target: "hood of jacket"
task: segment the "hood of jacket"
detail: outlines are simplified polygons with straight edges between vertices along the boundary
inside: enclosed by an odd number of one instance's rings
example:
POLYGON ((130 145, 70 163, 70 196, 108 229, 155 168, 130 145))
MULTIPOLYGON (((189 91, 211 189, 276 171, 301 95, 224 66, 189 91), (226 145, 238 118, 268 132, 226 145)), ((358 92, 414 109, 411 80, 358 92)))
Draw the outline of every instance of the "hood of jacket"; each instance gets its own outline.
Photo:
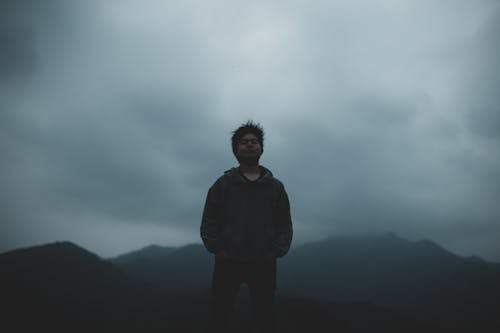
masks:
POLYGON ((234 167, 225 171, 223 174, 231 179, 231 181, 242 183, 255 183, 272 181, 273 177, 273 175, 271 171, 267 168, 261 165, 258 166, 261 170, 261 175, 257 180, 253 181, 251 181, 245 178, 242 174, 239 169, 239 167, 234 167))

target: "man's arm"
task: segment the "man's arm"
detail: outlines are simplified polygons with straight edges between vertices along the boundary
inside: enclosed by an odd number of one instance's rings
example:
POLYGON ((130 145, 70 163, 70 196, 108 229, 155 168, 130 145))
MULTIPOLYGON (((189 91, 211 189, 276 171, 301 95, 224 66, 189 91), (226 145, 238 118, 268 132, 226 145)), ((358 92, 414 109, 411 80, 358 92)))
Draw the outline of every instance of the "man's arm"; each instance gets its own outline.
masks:
POLYGON ((283 185, 281 185, 279 191, 277 201, 275 218, 275 222, 276 234, 272 241, 272 254, 277 257, 281 257, 285 255, 288 251, 290 247, 292 239, 293 233, 291 217, 290 210, 290 206, 288 196, 285 190, 283 185))
POLYGON ((202 218, 200 229, 200 235, 203 242, 206 248, 209 252, 217 254, 220 250, 220 242, 218 238, 218 231, 217 233, 218 226, 219 208, 217 200, 215 186, 212 186, 208 191, 204 208, 202 218))

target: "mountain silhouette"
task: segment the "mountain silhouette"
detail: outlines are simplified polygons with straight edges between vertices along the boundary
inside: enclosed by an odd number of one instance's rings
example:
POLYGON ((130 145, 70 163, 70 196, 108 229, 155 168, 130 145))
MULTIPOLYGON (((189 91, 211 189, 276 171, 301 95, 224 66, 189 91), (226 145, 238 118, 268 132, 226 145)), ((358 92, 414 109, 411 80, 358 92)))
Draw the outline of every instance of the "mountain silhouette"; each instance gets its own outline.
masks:
POLYGON ((103 328, 115 327, 118 321, 113 316, 115 309, 126 310, 125 304, 130 304, 129 299, 135 291, 134 285, 120 269, 92 253, 68 241, 55 243, 16 250, 0 254, 0 293, 2 297, 2 313, 7 314, 2 320, 2 326, 10 327, 19 332, 29 331, 35 328, 42 331, 66 331, 84 330, 93 323, 101 323, 103 328))
POLYGON ((176 248, 153 245, 139 250, 124 254, 115 258, 109 259, 109 261, 119 267, 131 277, 137 280, 167 291, 174 292, 181 292, 206 289, 210 287, 213 260, 213 256, 206 251, 204 247, 198 244, 190 244, 176 248))
POLYGON ((110 261, 119 264, 125 264, 133 266, 135 264, 141 264, 148 261, 157 262, 161 261, 172 252, 176 250, 176 247, 167 247, 155 245, 150 245, 141 249, 117 256, 110 261))
MULTIPOLYGON (((59 242, 16 250, 0 254, 0 283, 2 327, 14 332, 30 332, 34 331, 63 332, 202 332, 205 324, 208 309, 209 289, 198 289, 190 292, 172 293, 128 277, 127 273, 110 262, 70 242, 59 242)), ((376 332, 433 332, 435 327, 412 316, 365 302, 345 304, 336 302, 312 300, 304 297, 294 297, 279 295, 276 301, 277 332, 288 333, 327 330, 356 333, 369 331, 376 332)), ((249 300, 245 295, 239 295, 235 315, 230 324, 234 332, 253 332, 249 300)), ((196 259, 200 254, 201 246, 192 245, 174 249, 167 257, 175 270, 192 269, 192 264, 186 265, 186 260, 196 259)), ((148 253, 154 256, 162 257, 163 250, 158 248, 147 248, 141 254, 148 253)), ((134 262, 122 256, 119 262, 124 263, 134 262)))
MULTIPOLYGON (((276 316, 281 332, 319 331, 322 326, 344 332, 497 332, 500 327, 500 265, 474 257, 465 258, 451 253, 430 240, 411 242, 390 233, 374 237, 331 237, 321 241, 298 246, 279 262, 276 316)), ((152 246, 106 260, 70 242, 58 242, 8 252, 0 254, 0 284, 2 323, 4 327, 14 327, 11 331, 22 332, 36 330, 56 332, 113 332, 197 332, 202 331, 207 312, 213 257, 198 243, 175 248, 152 246)), ((252 328, 249 300, 244 285, 237 299, 237 309, 232 323, 234 332, 250 332, 252 328)))
MULTIPOLYGON (((391 233, 378 236, 345 236, 333 237, 292 248, 287 256, 279 260, 278 277, 279 294, 301 296, 319 300, 347 303, 366 302, 416 315, 425 320, 457 330, 481 329, 485 332, 500 328, 500 264, 487 262, 477 258, 466 258, 453 254, 430 240, 409 241, 391 233)), ((139 269, 126 263, 114 261, 118 266, 138 279, 167 290, 177 286, 182 290, 197 290, 209 287, 213 259, 201 245, 192 244, 167 253, 153 265, 145 264, 139 269)))
POLYGON ((457 329, 480 329, 484 331, 500 327, 498 318, 500 313, 500 265, 479 260, 473 260, 455 255, 429 240, 410 242, 391 233, 376 237, 333 237, 296 248, 281 264, 279 281, 283 292, 328 300, 334 299, 342 302, 369 301, 376 304, 420 315, 435 322, 440 322, 457 329))

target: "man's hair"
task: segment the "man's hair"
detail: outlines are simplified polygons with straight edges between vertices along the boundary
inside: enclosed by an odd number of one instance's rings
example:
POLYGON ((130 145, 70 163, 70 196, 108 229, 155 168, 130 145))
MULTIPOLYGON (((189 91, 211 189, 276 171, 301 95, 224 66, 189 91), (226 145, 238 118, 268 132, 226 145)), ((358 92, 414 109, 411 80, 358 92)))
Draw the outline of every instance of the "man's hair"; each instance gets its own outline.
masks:
POLYGON ((239 142, 243 136, 250 133, 255 135, 257 137, 263 152, 264 142, 264 133, 263 129, 261 125, 257 123, 257 124, 250 120, 245 123, 232 132, 231 140, 233 152, 236 156, 237 146, 239 142))

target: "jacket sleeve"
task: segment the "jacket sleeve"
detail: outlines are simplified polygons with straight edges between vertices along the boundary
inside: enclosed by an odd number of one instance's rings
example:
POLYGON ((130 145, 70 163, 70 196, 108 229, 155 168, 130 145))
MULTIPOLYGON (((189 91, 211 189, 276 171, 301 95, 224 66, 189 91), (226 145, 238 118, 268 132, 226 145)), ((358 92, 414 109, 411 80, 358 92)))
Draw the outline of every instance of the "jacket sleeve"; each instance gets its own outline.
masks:
POLYGON ((216 193, 215 183, 208 191, 203 212, 201 225, 200 228, 200 235, 204 245, 209 252, 213 253, 217 253, 220 248, 220 241, 218 237, 218 233, 219 211, 220 211, 216 193))
POLYGON ((288 251, 290 247, 292 239, 293 233, 291 217, 290 210, 290 206, 288 196, 282 184, 280 184, 277 199, 275 219, 275 227, 276 233, 272 241, 272 251, 277 257, 281 257, 285 255, 288 251))

